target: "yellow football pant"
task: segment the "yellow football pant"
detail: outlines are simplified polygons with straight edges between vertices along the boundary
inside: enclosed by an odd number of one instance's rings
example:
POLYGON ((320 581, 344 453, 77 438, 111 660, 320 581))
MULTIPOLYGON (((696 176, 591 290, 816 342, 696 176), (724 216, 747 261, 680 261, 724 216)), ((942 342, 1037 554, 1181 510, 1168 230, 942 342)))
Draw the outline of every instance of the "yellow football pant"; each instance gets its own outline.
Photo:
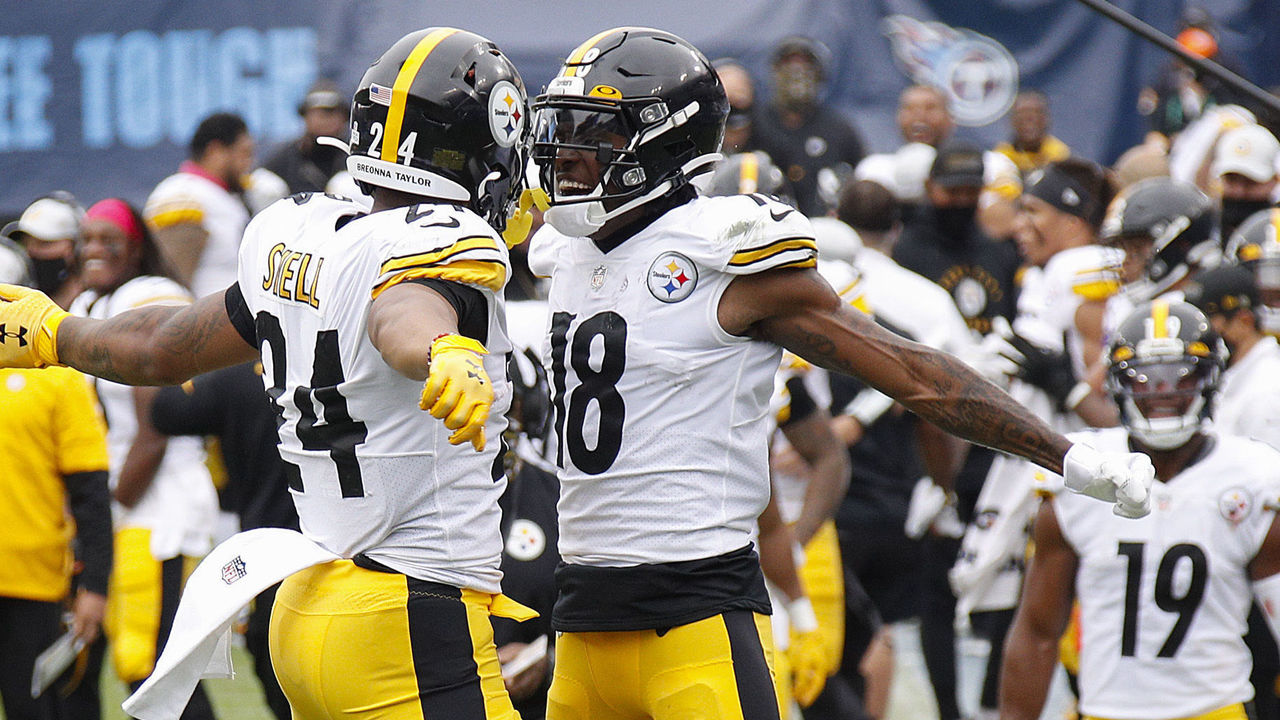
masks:
POLYGON ((844 643, 845 619, 843 569, 837 533, 833 520, 823 523, 804 547, 805 563, 798 570, 815 612, 832 672, 840 668, 844 643))
POLYGON ((185 580, 195 559, 173 558, 166 562, 154 558, 150 548, 151 529, 138 527, 120 529, 114 535, 114 563, 108 589, 108 604, 104 621, 104 632, 110 640, 112 661, 118 677, 128 685, 144 680, 151 674, 158 656, 161 634, 167 634, 185 580))
POLYGON ((400 574, 363 569, 346 559, 308 568, 287 578, 278 591, 272 613, 269 638, 271 660, 281 687, 290 704, 294 720, 425 720, 432 717, 465 720, 519 720, 505 690, 489 618, 491 614, 524 621, 535 614, 507 598, 409 578, 400 574))
POLYGON ((744 610, 732 611, 662 632, 654 630, 562 633, 557 643, 557 658, 548 703, 547 720, 778 720, 778 704, 774 693, 772 632, 769 617, 744 610))
MULTIPOLYGON (((1236 704, 1224 707, 1202 714, 1192 717, 1187 718, 1171 719, 1172 720, 1249 720, 1243 704, 1236 704)), ((1083 716, 1083 720, 1104 720, 1106 719, 1090 716, 1083 716)))

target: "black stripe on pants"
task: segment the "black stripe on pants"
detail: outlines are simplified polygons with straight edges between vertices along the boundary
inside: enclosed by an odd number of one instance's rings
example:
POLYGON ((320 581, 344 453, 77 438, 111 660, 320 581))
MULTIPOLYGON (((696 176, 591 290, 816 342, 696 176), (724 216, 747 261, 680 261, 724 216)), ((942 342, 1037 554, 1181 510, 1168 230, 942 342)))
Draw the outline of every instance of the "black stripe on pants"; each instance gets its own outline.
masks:
POLYGON ((753 612, 746 610, 738 610, 722 613, 728 636, 739 700, 744 720, 779 720, 778 705, 771 676, 764 654, 753 612))

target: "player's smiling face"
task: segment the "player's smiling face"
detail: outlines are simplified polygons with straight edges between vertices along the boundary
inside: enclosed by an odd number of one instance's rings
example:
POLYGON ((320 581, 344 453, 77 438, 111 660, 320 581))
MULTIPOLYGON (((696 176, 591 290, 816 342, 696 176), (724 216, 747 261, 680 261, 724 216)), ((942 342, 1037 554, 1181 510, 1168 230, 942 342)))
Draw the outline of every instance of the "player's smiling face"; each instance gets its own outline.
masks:
POLYGON ((581 149, 562 149, 557 152, 555 163, 555 173, 556 193, 560 196, 577 196, 592 193, 600 185, 603 172, 607 169, 610 150, 623 147, 626 143, 626 137, 598 129, 584 138, 574 138, 573 144, 587 144, 600 148, 595 153, 581 149))
POLYGON ((82 226, 83 244, 80 254, 83 278, 86 286, 99 292, 109 292, 138 274, 141 262, 141 244, 129 240, 124 230, 111 221, 103 219, 89 219, 82 226))

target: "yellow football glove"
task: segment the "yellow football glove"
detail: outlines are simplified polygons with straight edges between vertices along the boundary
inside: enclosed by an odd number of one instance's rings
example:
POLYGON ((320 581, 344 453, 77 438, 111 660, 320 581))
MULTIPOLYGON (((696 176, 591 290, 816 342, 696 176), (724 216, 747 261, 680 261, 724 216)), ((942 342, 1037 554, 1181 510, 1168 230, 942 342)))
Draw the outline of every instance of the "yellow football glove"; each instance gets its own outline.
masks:
POLYGON ((483 358, 488 352, 478 341, 455 334, 446 334, 435 339, 430 350, 429 372, 419 405, 434 417, 444 420, 445 427, 455 431, 449 438, 450 443, 457 445, 470 441, 478 452, 485 448, 484 428, 494 399, 492 385, 483 366, 483 358))
POLYGON ((543 212, 550 207, 546 192, 539 188, 526 188, 522 192, 502 234, 504 241, 509 248, 513 248, 526 240, 532 227, 533 217, 529 210, 535 205, 543 212))
POLYGON ((820 694, 828 677, 832 671, 826 647, 818 627, 816 616, 808 597, 802 597, 790 603, 787 608, 791 629, 789 646, 786 653, 791 668, 793 697, 802 708, 810 706, 820 694))
POLYGON ((21 286, 0 284, 0 368, 38 368, 59 364, 56 346, 56 336, 59 325, 69 315, 42 292, 21 286))

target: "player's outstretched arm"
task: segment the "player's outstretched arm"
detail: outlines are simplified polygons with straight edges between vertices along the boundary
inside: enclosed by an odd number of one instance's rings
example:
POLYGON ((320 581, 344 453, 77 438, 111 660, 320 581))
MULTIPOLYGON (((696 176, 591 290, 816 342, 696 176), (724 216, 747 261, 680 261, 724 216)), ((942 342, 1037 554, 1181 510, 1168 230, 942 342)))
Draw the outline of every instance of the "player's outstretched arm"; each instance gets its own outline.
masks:
POLYGON ((999 715, 1002 720, 1035 720, 1040 716, 1058 658, 1058 642, 1069 620, 1074 592, 1074 579, 1078 563, 1077 557, 1064 538, 1051 505, 1052 500, 1046 500, 1040 507, 1034 526, 1035 553, 1030 561, 1021 600, 1013 623, 1006 639, 1000 679, 999 715))
POLYGON ((187 306, 149 306, 131 310, 106 320, 70 317, 41 292, 16 286, 0 285, 0 325, 4 325, 4 342, 0 344, 0 367, 39 367, 62 364, 105 379, 132 385, 173 385, 204 372, 256 358, 258 350, 244 340, 235 329, 228 315, 223 292, 210 295, 187 306))
POLYGON ((1249 565, 1250 576, 1254 596, 1274 637, 1280 642, 1280 515, 1275 514, 1275 507, 1264 508, 1271 511, 1272 521, 1258 552, 1249 565))
POLYGON ((843 303, 814 270, 775 270, 734 279, 718 306, 720 322, 725 331, 774 342, 825 368, 856 376, 899 401, 921 417, 964 439, 1023 457, 1054 472, 1062 472, 1063 459, 1071 443, 957 358, 898 336, 880 327, 870 318, 843 303))
POLYGON ((454 431, 448 440, 454 445, 471 442, 478 452, 485 447, 484 429, 494 397, 491 383, 483 366, 483 357, 488 351, 477 341, 459 334, 458 315, 453 305, 434 289, 415 283, 399 283, 380 292, 369 309, 368 331, 370 340, 391 368, 411 379, 425 380, 420 407, 443 421, 446 427, 454 431))

